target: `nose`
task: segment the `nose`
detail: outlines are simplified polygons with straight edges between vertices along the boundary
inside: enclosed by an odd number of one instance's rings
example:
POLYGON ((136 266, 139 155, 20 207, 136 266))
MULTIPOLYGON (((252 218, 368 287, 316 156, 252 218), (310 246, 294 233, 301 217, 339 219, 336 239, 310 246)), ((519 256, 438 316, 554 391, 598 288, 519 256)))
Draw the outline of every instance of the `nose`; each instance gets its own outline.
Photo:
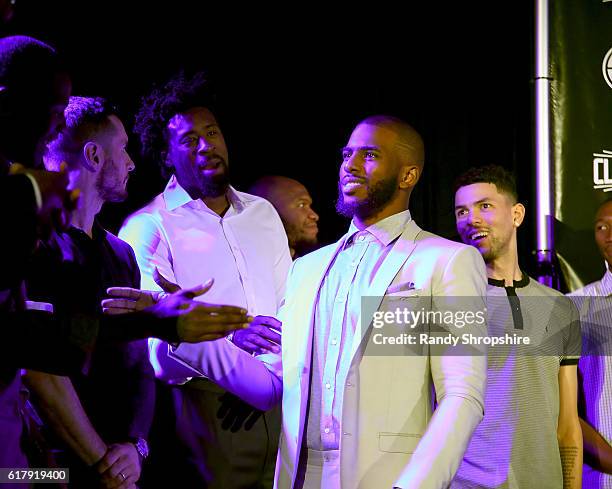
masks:
POLYGON ((204 137, 199 138, 198 153, 206 153, 214 150, 214 146, 212 142, 208 140, 204 137))
POLYGON ((343 160, 342 167, 346 173, 355 173, 358 169, 360 164, 360 160, 357 151, 343 160))
POLYGON ((311 208, 309 208, 309 216, 308 214, 309 219, 314 220, 312 221, 318 222, 319 218, 319 215, 311 208))
POLYGON ((476 209, 473 209, 468 212, 467 218, 467 222, 471 225, 478 225, 482 222, 481 217, 479 213, 476 209))
POLYGON ((132 172, 135 168, 135 164, 131 157, 128 155, 127 168, 128 172, 132 172))

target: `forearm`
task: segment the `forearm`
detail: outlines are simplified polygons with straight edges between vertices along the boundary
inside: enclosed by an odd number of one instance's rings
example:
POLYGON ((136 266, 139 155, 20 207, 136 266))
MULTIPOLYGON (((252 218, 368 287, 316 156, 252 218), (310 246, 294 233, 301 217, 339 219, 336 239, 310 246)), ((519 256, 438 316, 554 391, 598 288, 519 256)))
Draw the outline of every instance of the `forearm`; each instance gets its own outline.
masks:
POLYGON ((577 409, 578 399, 577 365, 576 364, 562 365, 559 371, 559 413, 557 429, 557 436, 563 473, 563 489, 577 489, 581 487, 582 481, 583 446, 582 433, 577 409))
POLYGON ((426 432, 417 447, 409 462, 396 482, 394 486, 406 489, 411 488, 448 487, 458 468, 473 432, 483 417, 481 404, 476 400, 469 397, 450 396, 444 398, 438 406, 428 425, 426 432))
POLYGON ((563 489, 577 489, 581 488, 582 480, 583 445, 581 428, 577 416, 575 420, 567 422, 565 427, 558 429, 558 437, 559 449, 563 474, 563 489))
POLYGON ((129 343, 126 355, 130 356, 132 361, 127 361, 128 368, 126 369, 125 374, 128 379, 131 394, 129 400, 131 417, 129 421, 127 435, 131 438, 147 438, 153 419, 155 407, 156 392, 154 372, 149 362, 147 345, 145 340, 129 343))
POLYGON ((582 431, 583 443, 584 461, 593 468, 601 472, 608 474, 612 474, 612 447, 589 423, 580 418, 580 423, 582 431))
POLYGON ((170 356, 184 362, 199 373, 258 409, 265 411, 279 403, 282 397, 282 373, 280 363, 280 355, 271 354, 254 357, 242 350, 225 339, 195 344, 182 344, 176 349, 171 352, 170 356))
POLYGON ((38 401, 37 406, 41 409, 42 413, 56 433, 69 447, 75 453, 88 465, 93 465, 104 456, 107 446, 96 432, 83 409, 79 399, 69 378, 30 370, 24 378, 27 385, 35 395, 38 401))
POLYGON ((118 343, 153 337, 161 338, 166 341, 177 342, 178 338, 176 325, 178 320, 174 317, 163 318, 157 317, 146 309, 141 311, 135 312, 129 314, 109 315, 104 315, 99 319, 100 323, 98 337, 98 342, 109 343, 118 343))

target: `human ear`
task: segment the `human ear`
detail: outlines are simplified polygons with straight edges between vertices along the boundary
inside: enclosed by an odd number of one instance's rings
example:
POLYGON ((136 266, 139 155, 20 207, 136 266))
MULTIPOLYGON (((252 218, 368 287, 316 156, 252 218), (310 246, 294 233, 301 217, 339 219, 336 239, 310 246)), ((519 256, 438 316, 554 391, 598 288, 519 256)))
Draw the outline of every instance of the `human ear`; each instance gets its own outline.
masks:
POLYGON ((84 167, 88 170, 93 172, 97 170, 103 160, 103 150, 100 145, 92 141, 88 141, 83 147, 83 151, 84 167))
POLYGON ((419 179, 421 171, 419 167, 415 165, 416 166, 408 166, 402 167, 401 179, 399 185, 400 188, 410 188, 415 186, 419 179))
POLYGON ((524 219, 526 211, 524 206, 520 203, 517 203, 513 205, 512 210, 513 222, 513 226, 518 228, 522 223, 524 219))

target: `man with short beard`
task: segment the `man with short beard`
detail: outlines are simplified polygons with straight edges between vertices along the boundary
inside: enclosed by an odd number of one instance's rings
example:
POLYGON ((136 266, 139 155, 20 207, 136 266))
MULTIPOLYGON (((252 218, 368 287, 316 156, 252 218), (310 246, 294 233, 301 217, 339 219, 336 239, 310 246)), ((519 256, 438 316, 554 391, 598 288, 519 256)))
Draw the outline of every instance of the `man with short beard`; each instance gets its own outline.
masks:
MULTIPOLYGON (((110 286, 140 288, 140 275, 133 251, 129 245, 104 229, 96 219, 104 203, 123 201, 127 196, 127 180, 135 165, 126 150, 128 139, 125 129, 114 108, 103 98, 71 97, 65 112, 66 126, 60 135, 48 145, 43 158, 47 170, 58 171, 61 162, 67 162, 70 186, 81 190, 81 201, 72 218, 72 226, 64 232, 54 234, 35 253, 27 281, 29 298, 53 304, 55 312, 61 314, 83 313, 88 314, 102 313, 100 304, 110 286)), ((146 339, 123 344, 100 347, 93 354, 87 375, 70 377, 86 413, 100 437, 110 446, 100 466, 108 460, 118 475, 119 482, 134 483, 140 478, 141 458, 147 455, 146 438, 152 421, 155 396, 154 373, 149 363, 146 339)), ((71 382, 46 373, 30 371, 26 379, 32 390, 46 396, 55 395, 59 400, 71 397, 71 382)), ((90 487, 96 483, 95 472, 80 463, 81 454, 66 450, 64 463, 71 468, 71 484, 75 487, 90 487)), ((46 399, 40 406, 54 420, 52 404, 46 399)), ((57 421, 56 429, 61 432, 63 421, 57 421)))
POLYGON ((527 337, 533 346, 489 349, 484 420, 476 429, 451 489, 470 489, 577 488, 581 486, 582 440, 577 408, 577 366, 580 349, 580 332, 576 308, 558 292, 533 280, 520 268, 517 247, 517 232, 525 217, 525 208, 518 200, 514 176, 501 167, 493 165, 469 170, 458 178, 455 185, 455 211, 457 230, 463 242, 478 249, 485 261, 488 277, 487 300, 490 335, 503 337, 507 334, 527 337))
MULTIPOLYGON (((135 130, 139 134, 145 156, 157 161, 170 176, 166 189, 149 204, 128 218, 119 235, 134 247, 145 289, 159 289, 152 278, 156 269, 167 279, 181 287, 187 287, 205 278, 214 277, 215 285, 207 298, 246 308, 256 318, 248 329, 229 338, 216 341, 212 353, 203 344, 195 346, 191 353, 225 362, 222 371, 230 371, 242 357, 262 365, 251 353, 280 352, 280 324, 274 317, 283 295, 286 277, 291 261, 282 223, 272 205, 264 199, 238 191, 229 185, 228 149, 214 112, 214 104, 203 73, 189 77, 181 73, 145 98, 137 118, 135 130)), ((178 438, 187 452, 188 467, 179 474, 184 481, 182 487, 235 488, 271 488, 280 421, 278 410, 261 413, 227 392, 216 383, 223 373, 205 376, 196 369, 186 367, 183 359, 184 345, 174 348, 165 343, 152 341, 150 345, 152 363, 158 377, 171 384, 178 438)), ((171 423, 167 418, 159 422, 171 423)))
POLYGON ((339 172, 338 212, 353 219, 347 233, 337 242, 297 259, 290 272, 284 304, 278 315, 283 324, 282 355, 269 355, 264 365, 237 363, 232 370, 224 370, 208 356, 184 349, 181 359, 207 376, 218 377, 223 386, 262 409, 275 404, 282 389, 282 435, 277 460, 275 488, 299 488, 445 488, 450 483, 472 433, 482 418, 486 363, 484 357, 462 349, 461 356, 452 348, 439 350, 426 347, 420 352, 393 354, 377 346, 369 312, 362 312, 362 298, 367 310, 382 312, 395 299, 409 307, 417 297, 431 304, 436 296, 464 296, 460 303, 484 309, 486 279, 484 263, 475 249, 443 239, 417 227, 408 210, 409 198, 425 164, 422 137, 407 123, 390 116, 373 116, 358 123, 343 151, 339 172), (438 405, 433 411, 434 395, 438 405))

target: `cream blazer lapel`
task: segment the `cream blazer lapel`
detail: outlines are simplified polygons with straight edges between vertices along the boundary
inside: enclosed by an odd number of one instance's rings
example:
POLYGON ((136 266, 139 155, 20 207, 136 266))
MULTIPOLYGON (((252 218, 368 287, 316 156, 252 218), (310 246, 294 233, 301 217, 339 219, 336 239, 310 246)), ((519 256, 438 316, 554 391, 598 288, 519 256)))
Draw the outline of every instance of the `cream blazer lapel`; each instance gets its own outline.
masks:
MULTIPOLYGON (((367 291, 365 296, 375 298, 376 303, 372 305, 372 311, 378 310, 386 291, 403 265, 408 259, 416 246, 416 237, 422 230, 412 219, 407 223, 406 227, 394 244, 392 249, 388 254, 367 291)), ((365 335, 370 329, 369 325, 362 324, 362 320, 367 318, 362 318, 363 307, 360 311, 357 326, 360 334, 355 334, 353 338, 351 358, 353 359, 365 335)))

